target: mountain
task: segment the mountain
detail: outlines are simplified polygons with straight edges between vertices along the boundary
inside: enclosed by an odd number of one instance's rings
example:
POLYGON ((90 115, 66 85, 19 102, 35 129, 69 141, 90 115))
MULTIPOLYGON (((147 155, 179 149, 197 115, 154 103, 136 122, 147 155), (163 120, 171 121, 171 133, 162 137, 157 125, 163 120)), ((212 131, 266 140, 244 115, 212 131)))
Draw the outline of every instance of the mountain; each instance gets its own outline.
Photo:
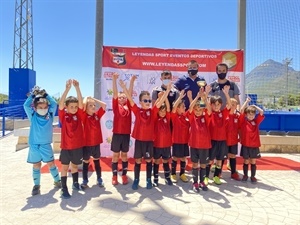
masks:
POLYGON ((4 100, 8 100, 8 95, 2 94, 0 92, 0 102, 1 104, 4 100))
POLYGON ((287 65, 284 63, 277 62, 271 59, 270 59, 254 68, 250 73, 246 74, 245 85, 245 89, 246 93, 253 94, 258 94, 259 98, 274 96, 278 97, 282 96, 286 96, 287 90, 289 94, 297 94, 300 90, 300 71, 295 71, 290 65, 287 72, 287 65))

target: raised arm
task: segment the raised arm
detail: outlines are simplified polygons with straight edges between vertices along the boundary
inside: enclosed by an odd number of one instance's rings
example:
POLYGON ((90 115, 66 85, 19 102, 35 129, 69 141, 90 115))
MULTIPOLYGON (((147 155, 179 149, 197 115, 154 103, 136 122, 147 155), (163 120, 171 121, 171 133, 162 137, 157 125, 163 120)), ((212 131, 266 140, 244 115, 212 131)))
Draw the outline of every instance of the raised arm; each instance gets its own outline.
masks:
POLYGON ((185 91, 183 90, 181 90, 179 94, 179 97, 178 98, 174 103, 173 107, 172 112, 175 113, 178 106, 182 99, 185 95, 185 91))
POLYGON ((192 112, 194 107, 196 103, 200 97, 201 96, 200 89, 199 91, 194 99, 192 99, 192 101, 190 103, 189 109, 188 109, 190 113, 192 112))
POLYGON ((90 98, 100 105, 101 109, 102 107, 105 112, 106 108, 107 104, 104 102, 100 100, 93 97, 90 97, 90 98))
POLYGON ((66 97, 70 89, 71 89, 72 81, 71 79, 70 79, 66 81, 66 87, 60 99, 59 104, 59 110, 63 110, 64 109, 64 105, 66 97))
POLYGON ((27 116, 29 120, 31 120, 33 112, 34 111, 32 107, 31 107, 34 97, 34 95, 30 94, 26 100, 23 105, 23 107, 27 116))
POLYGON ((254 107, 258 110, 259 114, 262 115, 264 114, 264 110, 260 108, 260 107, 256 105, 251 105, 254 107))
POLYGON ((79 85, 79 82, 78 81, 74 79, 73 81, 73 85, 75 88, 77 94, 78 104, 78 108, 83 109, 83 100, 79 85))
POLYGON ((165 100, 166 107, 166 111, 169 112, 170 112, 170 103, 167 97, 165 100))
POLYGON ((225 85, 223 89, 222 90, 226 98, 226 108, 229 110, 231 107, 231 102, 229 94, 230 85, 225 85))
POLYGON ((48 100, 50 104, 49 106, 49 110, 47 111, 54 113, 56 112, 57 107, 57 103, 55 99, 46 93, 44 94, 46 95, 44 95, 47 100, 48 100))
POLYGON ((164 92, 164 93, 160 99, 159 97, 159 99, 155 104, 157 108, 161 108, 160 107, 165 101, 165 100, 167 97, 171 89, 172 85, 171 81, 167 86, 167 90, 165 91, 164 92))
POLYGON ((246 107, 251 100, 251 98, 247 97, 245 101, 241 107, 240 110, 241 114, 242 112, 243 114, 246 107))
POLYGON ((132 96, 133 90, 134 82, 137 78, 137 76, 135 75, 133 75, 130 80, 130 82, 128 91, 131 96, 132 96))
POLYGON ((119 79, 119 74, 117 73, 113 73, 112 78, 112 82, 113 96, 114 99, 117 99, 118 95, 117 82, 118 77, 119 79))
POLYGON ((124 90, 123 91, 127 98, 131 106, 133 106, 135 104, 133 100, 131 95, 129 93, 128 89, 126 87, 126 83, 124 81, 120 80, 119 79, 119 83, 120 87, 124 90))

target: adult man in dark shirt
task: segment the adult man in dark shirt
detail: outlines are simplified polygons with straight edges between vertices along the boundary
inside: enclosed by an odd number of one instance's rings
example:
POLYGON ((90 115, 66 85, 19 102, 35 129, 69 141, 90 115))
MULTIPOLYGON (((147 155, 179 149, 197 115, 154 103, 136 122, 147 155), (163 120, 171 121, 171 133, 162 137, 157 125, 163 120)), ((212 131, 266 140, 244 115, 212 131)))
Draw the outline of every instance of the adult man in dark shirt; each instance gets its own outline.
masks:
MULTIPOLYGON (((199 83, 197 83, 202 81, 203 86, 205 84, 206 84, 205 80, 203 77, 199 77, 197 73, 198 73, 198 65, 197 61, 193 60, 192 60, 188 63, 187 68, 188 66, 188 74, 181 77, 174 83, 175 88, 180 91, 185 90, 185 93, 190 90, 192 93, 192 98, 194 99, 199 91, 199 83)), ((186 94, 184 98, 183 98, 185 105, 186 109, 188 109, 190 104, 190 102, 186 94)))

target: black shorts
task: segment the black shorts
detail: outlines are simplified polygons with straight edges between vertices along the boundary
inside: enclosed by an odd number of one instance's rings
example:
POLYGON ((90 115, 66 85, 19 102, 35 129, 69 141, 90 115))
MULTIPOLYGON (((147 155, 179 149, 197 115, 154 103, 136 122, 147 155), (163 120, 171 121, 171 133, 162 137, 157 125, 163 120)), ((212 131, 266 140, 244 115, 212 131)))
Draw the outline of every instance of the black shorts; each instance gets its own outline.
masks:
POLYGON ((189 156, 189 148, 188 144, 173 144, 172 147, 172 156, 179 158, 183 158, 184 157, 189 156))
POLYGON ((92 157, 97 159, 100 158, 101 155, 100 150, 100 145, 95 145, 97 146, 87 146, 83 147, 83 160, 89 160, 91 156, 92 157))
POLYGON ((237 145, 228 146, 228 153, 235 154, 233 155, 237 155, 238 151, 238 145, 236 144, 237 145))
POLYGON ((224 141, 220 141, 212 140, 211 143, 212 143, 212 147, 209 151, 209 160, 211 161, 215 159, 218 160, 222 160, 227 159, 228 149, 225 139, 224 141))
POLYGON ((78 165, 82 164, 83 152, 83 148, 76 148, 78 149, 67 150, 63 149, 61 150, 59 159, 63 165, 69 165, 70 161, 71 162, 76 165, 78 165))
POLYGON ((167 160, 171 158, 171 147, 162 148, 158 148, 154 147, 153 152, 153 158, 156 159, 163 158, 161 159, 167 160))
POLYGON ((136 159, 142 158, 147 159, 151 159, 153 156, 153 141, 145 141, 135 140, 134 157, 136 159))
POLYGON ((193 163, 196 163, 200 162, 200 164, 208 164, 209 162, 209 149, 204 149, 190 148, 190 152, 191 160, 193 163))
POLYGON ((251 147, 242 146, 241 149, 240 156, 241 156, 245 159, 256 159, 261 158, 261 156, 260 151, 258 147, 255 148, 251 147))
POLYGON ((127 152, 129 151, 130 135, 131 134, 113 134, 112 138, 111 147, 111 151, 118 153, 121 152, 127 152))

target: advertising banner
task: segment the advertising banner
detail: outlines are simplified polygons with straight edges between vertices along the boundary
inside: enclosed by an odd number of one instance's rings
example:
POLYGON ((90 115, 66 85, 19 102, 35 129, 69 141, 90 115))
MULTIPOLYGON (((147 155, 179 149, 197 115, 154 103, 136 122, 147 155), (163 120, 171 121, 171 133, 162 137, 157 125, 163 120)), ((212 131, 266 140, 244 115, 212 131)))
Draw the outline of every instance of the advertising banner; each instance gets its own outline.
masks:
MULTIPOLYGON (((111 156, 112 154, 110 147, 112 136, 113 112, 112 111, 112 74, 116 72, 123 81, 129 86, 130 78, 134 75, 138 76, 134 85, 133 94, 133 98, 136 104, 139 106, 138 96, 141 91, 145 90, 151 93, 153 88, 162 84, 160 77, 163 70, 170 70, 172 73, 172 79, 174 83, 178 78, 187 74, 187 63, 191 60, 195 60, 199 63, 198 75, 204 77, 208 84, 217 79, 216 69, 216 65, 221 62, 225 63, 229 66, 229 71, 227 75, 227 79, 235 82, 241 91, 241 96, 243 96, 244 76, 244 54, 242 50, 209 50, 187 49, 164 49, 144 47, 130 47, 108 46, 104 46, 103 50, 101 82, 99 84, 99 89, 101 89, 101 100, 107 103, 107 111, 101 119, 101 124, 104 142, 101 145, 101 156, 111 156)), ((131 137, 129 156, 133 156, 134 139, 131 137)), ((132 115, 133 120, 132 125, 132 129, 134 124, 134 115, 132 115)), ((118 85, 118 92, 122 90, 118 85)))

